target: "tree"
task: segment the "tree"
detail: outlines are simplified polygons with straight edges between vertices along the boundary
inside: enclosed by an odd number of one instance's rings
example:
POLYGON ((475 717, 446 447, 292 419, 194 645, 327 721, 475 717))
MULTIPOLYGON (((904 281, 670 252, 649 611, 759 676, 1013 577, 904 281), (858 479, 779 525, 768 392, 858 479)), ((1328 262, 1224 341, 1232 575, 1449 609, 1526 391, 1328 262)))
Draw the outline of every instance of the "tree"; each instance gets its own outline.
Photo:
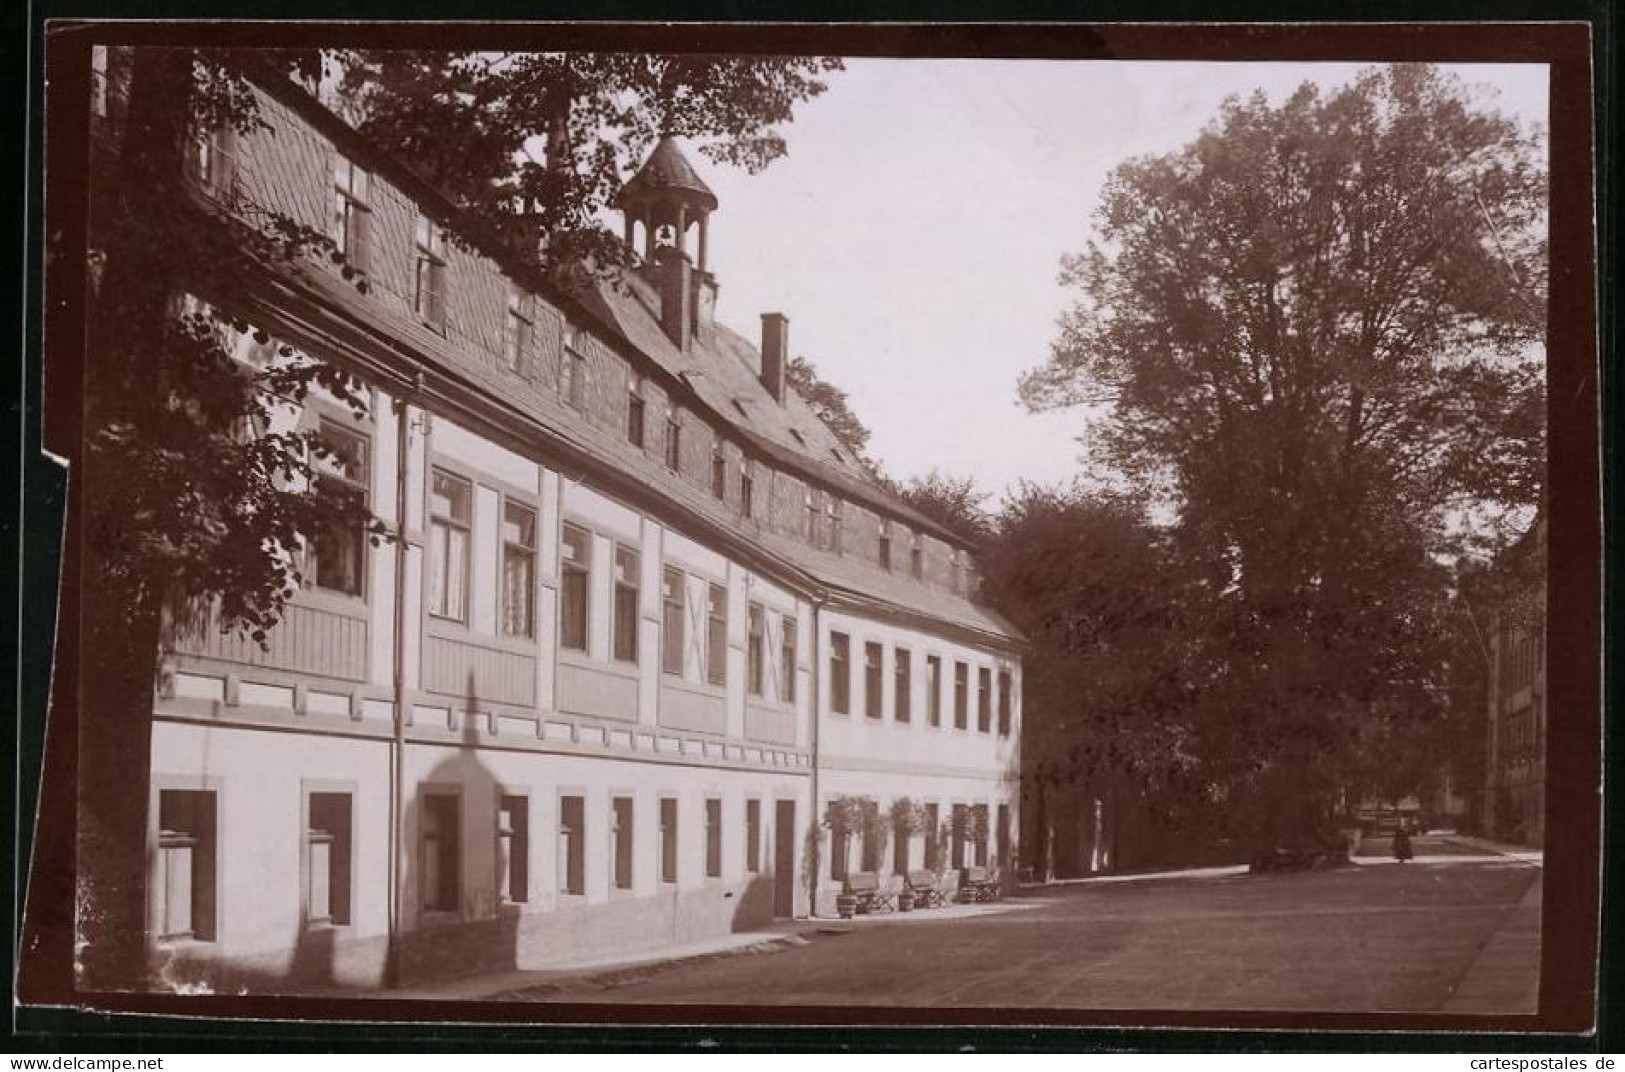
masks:
POLYGON ((700 151, 713 160, 758 171, 786 153, 788 146, 778 126, 791 120, 795 106, 824 93, 823 74, 841 69, 839 58, 605 53, 509 52, 454 55, 439 52, 350 51, 337 58, 344 71, 342 85, 361 132, 395 153, 497 234, 512 235, 517 249, 560 272, 590 263, 610 271, 626 262, 624 246, 598 222, 657 137, 668 134, 700 140, 700 151))
POLYGON ((845 391, 820 377, 814 365, 804 357, 794 357, 788 364, 786 371, 787 382, 813 410, 815 414, 857 460, 872 472, 878 472, 866 452, 871 433, 852 410, 845 391))
MULTIPOLYGON (((234 359, 232 337, 251 329, 186 296, 217 300, 245 292, 256 273, 331 249, 327 237, 222 190, 209 191, 191 164, 197 146, 230 134, 246 134, 262 123, 251 86, 230 53, 141 47, 121 54, 111 99, 117 121, 111 147, 96 157, 92 179, 90 235, 101 267, 87 311, 83 444, 77 506, 84 540, 80 634, 78 909, 81 978, 92 989, 139 986, 144 975, 145 894, 151 712, 160 644, 201 621, 263 640, 302 581, 300 552, 308 536, 377 527, 366 509, 352 499, 324 494, 320 471, 336 458, 314 431, 267 431, 272 412, 320 387, 360 413, 365 398, 342 370, 298 358, 289 347, 255 368, 234 359), (230 200, 228 215, 206 205, 209 196, 230 200)), ((281 57, 283 73, 307 68, 310 57, 281 57)))
POLYGON ((983 553, 984 591, 992 604, 1022 630, 1029 646, 1024 662, 1023 777, 1033 795, 1035 837, 1024 839, 1046 870, 1047 833, 1057 794, 1077 785, 1154 800, 1165 818, 1187 824, 1213 806, 1208 778, 1213 766, 1194 750, 1200 733, 1198 695, 1204 680, 1200 640, 1207 597, 1200 579, 1180 567, 1170 535, 1152 526, 1142 503, 1133 499, 1024 485, 1006 501, 983 553))
POLYGON ((994 522, 983 505, 989 495, 978 490, 972 477, 952 477, 934 469, 924 477, 912 477, 899 482, 888 482, 890 490, 900 499, 919 512, 942 525, 972 547, 981 547, 993 533, 994 522))
POLYGON ((1092 434, 1098 457, 1169 510, 1179 557, 1207 576, 1214 598, 1205 636, 1203 702, 1247 758, 1227 771, 1237 811, 1249 815, 1260 843, 1310 842, 1373 719, 1410 719, 1438 709, 1444 658, 1438 639, 1451 588, 1444 560, 1467 549, 1463 517, 1500 523, 1489 528, 1501 539, 1532 511, 1543 477, 1544 176, 1535 139, 1509 120, 1478 106, 1456 81, 1425 65, 1370 70, 1330 93, 1306 83, 1279 107, 1260 95, 1227 101, 1215 123, 1182 151, 1124 162, 1109 179, 1088 250, 1066 261, 1064 279, 1079 292, 1047 364, 1024 377, 1023 398, 1036 408, 1100 402, 1108 414, 1092 434))

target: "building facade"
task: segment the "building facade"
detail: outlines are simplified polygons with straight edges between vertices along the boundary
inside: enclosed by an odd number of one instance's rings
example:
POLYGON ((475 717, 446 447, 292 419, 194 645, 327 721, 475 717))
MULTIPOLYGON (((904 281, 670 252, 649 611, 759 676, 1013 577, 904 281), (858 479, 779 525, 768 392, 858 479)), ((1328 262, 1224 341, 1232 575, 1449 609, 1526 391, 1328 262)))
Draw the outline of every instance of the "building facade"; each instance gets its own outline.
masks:
MULTIPOLYGON (((181 300, 238 326, 228 340, 245 367, 308 361, 339 365, 365 386, 364 414, 317 395, 276 410, 284 427, 315 430, 332 449, 316 491, 362 498, 397 538, 374 545, 361 531, 317 533, 291 553, 306 582, 263 645, 196 620, 163 656, 151 745, 149 944, 166 978, 253 990, 364 987, 651 949, 831 908, 847 862, 843 833, 822 823, 829 800, 860 795, 885 811, 905 797, 933 822, 864 851, 881 874, 982 863, 1009 874, 1017 826, 1021 674, 1015 630, 975 599, 974 564, 951 533, 886 494, 787 383, 788 318, 768 312, 754 344, 717 320, 717 282, 707 266, 710 218, 718 203, 672 139, 662 141, 618 199, 637 269, 616 282, 562 292, 466 224, 452 206, 293 83, 265 77, 257 83, 266 130, 214 136, 198 145, 195 194, 227 214, 265 207, 330 234, 338 255, 267 275, 248 293, 210 293, 206 281, 181 300)), ((118 57, 97 49, 93 121, 100 151, 118 151, 118 57)))
MULTIPOLYGON (((1546 694, 1544 584, 1514 613, 1501 614, 1490 633, 1486 747, 1487 765, 1484 796, 1484 830, 1490 836, 1531 845, 1544 843, 1546 694)), ((1544 557, 1544 538, 1536 541, 1544 557)))

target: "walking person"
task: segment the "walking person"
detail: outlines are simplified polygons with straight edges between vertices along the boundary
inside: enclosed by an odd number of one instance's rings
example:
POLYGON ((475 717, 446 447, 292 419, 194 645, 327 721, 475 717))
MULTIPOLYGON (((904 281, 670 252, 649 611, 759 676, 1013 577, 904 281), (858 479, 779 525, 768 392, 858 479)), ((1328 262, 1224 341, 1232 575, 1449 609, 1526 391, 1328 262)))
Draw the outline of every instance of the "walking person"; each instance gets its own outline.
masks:
POLYGON ((1392 839, 1392 852, 1397 861, 1404 862, 1410 860, 1413 856, 1412 842, 1407 823, 1402 822, 1396 829, 1392 839))

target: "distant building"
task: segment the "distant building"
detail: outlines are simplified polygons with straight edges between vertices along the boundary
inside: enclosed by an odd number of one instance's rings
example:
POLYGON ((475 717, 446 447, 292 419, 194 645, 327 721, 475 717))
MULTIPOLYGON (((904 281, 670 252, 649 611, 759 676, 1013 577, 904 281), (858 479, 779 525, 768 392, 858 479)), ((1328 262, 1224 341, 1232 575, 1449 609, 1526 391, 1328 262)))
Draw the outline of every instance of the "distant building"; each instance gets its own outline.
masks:
MULTIPOLYGON (((452 205, 291 82, 264 79, 259 92, 268 128, 200 143, 194 194, 227 214, 256 204, 328 231, 341 257, 264 278, 255 294, 213 293, 205 279, 183 300, 245 322, 233 345, 245 367, 306 358, 343 366, 369 386, 371 409, 361 418, 321 397, 281 410, 281 427, 315 429, 337 450, 320 486, 364 501, 404 539, 372 547, 360 532, 320 532, 297 554, 307 580, 265 649, 204 624, 166 655, 153 709, 149 937, 154 962, 169 975, 261 990, 378 985, 393 953, 401 980, 551 964, 714 936, 832 905, 842 869, 841 837, 818 822, 834 796, 913 800, 931 825, 899 833, 861 863, 883 873, 1014 859, 1022 680, 1015 630, 973 598, 968 549, 949 532, 883 491, 786 381, 788 318, 764 313, 759 346, 721 324, 708 247, 717 200, 671 139, 662 140, 618 198, 640 267, 622 283, 566 294, 463 225, 452 205)), ((99 152, 118 152, 118 58, 98 48, 93 124, 99 152)))
MULTIPOLYGON (((1493 624, 1488 641, 1490 661, 1488 689, 1484 829, 1489 835, 1532 845, 1543 845, 1545 808, 1546 677, 1545 654, 1545 586, 1543 581, 1521 604, 1501 614, 1493 624)), ((1537 554, 1544 564, 1546 542, 1543 521, 1509 555, 1537 554)))

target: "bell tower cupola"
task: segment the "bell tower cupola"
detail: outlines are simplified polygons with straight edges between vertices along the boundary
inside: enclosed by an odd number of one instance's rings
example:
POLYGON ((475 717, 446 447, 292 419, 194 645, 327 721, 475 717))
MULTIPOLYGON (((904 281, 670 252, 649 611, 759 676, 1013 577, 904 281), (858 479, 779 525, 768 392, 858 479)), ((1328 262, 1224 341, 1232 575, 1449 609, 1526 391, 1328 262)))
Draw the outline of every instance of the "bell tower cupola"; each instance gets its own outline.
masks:
POLYGON ((624 213, 624 240, 628 248, 637 253, 637 226, 643 227, 641 256, 646 264, 656 263, 658 249, 669 246, 689 257, 688 233, 697 227, 697 248, 691 261, 703 273, 708 271, 708 218, 718 205, 717 198, 683 155, 674 136, 663 135, 641 169, 623 186, 616 199, 616 206, 624 213))

